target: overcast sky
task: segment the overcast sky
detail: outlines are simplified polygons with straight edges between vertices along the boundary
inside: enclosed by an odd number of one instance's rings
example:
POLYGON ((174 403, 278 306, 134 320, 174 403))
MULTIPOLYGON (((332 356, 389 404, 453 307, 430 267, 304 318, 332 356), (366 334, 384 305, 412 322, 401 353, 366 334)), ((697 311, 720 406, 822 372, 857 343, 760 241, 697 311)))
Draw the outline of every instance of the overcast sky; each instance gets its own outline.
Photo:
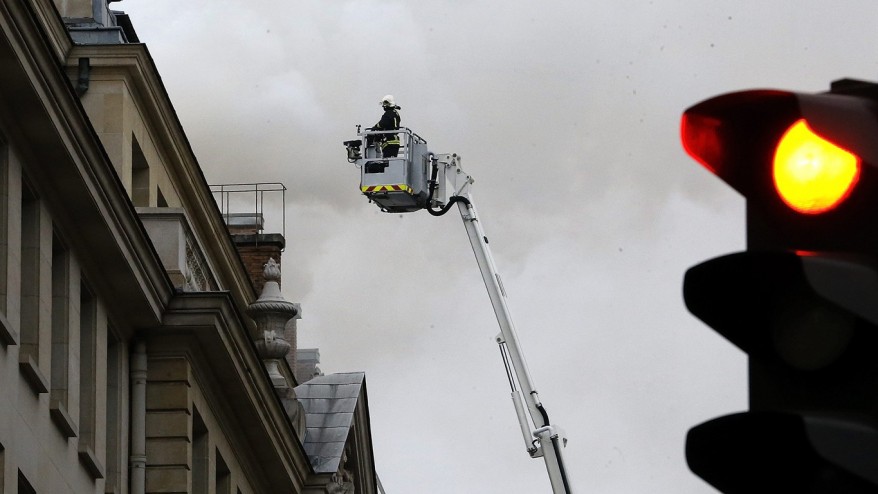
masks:
MULTIPOLYGON (((840 77, 878 79, 878 5, 871 1, 562 1, 366 0, 242 1, 125 0, 112 6, 128 13, 157 65, 207 179, 210 183, 281 182, 287 186, 283 294, 303 306, 299 346, 320 348, 324 372, 366 371, 376 467, 387 493, 550 493, 543 463, 525 454, 494 337, 499 330, 458 214, 384 214, 359 194, 359 170, 346 162, 342 141, 356 138, 356 124, 371 125, 380 118, 380 97, 392 93, 401 107, 402 123, 427 139, 431 152, 461 154, 464 169, 475 178, 473 194, 505 285, 526 359, 549 416, 568 433, 566 457, 576 493, 709 493, 715 491, 687 470, 683 449, 687 429, 703 421, 747 408, 745 355, 687 313, 680 294, 683 272, 695 263, 744 248, 744 199, 685 156, 679 143, 679 117, 684 109, 715 94, 759 86, 818 92, 840 77)), ((284 217, 278 209, 265 211, 270 225, 284 217)))

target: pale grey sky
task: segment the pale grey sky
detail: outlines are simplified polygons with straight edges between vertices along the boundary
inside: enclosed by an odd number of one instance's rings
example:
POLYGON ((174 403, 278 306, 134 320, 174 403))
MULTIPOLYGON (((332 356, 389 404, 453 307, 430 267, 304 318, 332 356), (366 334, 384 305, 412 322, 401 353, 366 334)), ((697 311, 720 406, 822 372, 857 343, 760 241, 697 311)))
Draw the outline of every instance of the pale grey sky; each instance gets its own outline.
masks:
POLYGON ((283 259, 284 295, 304 306, 298 332, 301 346, 320 348, 325 372, 366 371, 377 469, 388 493, 550 493, 544 465, 525 454, 493 337, 498 329, 459 216, 385 215, 358 193, 358 171, 346 161, 341 141, 355 138, 355 125, 378 121, 380 97, 391 92, 401 107, 403 123, 427 139, 433 152, 462 154, 464 169, 475 177, 474 196, 506 287, 526 357, 548 413, 568 434, 567 461, 577 493, 709 493, 715 491, 688 471, 683 452, 686 430, 704 420, 746 408, 745 356, 687 313, 681 297, 682 276, 688 266, 744 247, 743 199, 684 155, 677 136, 683 109, 718 93, 759 86, 821 92, 838 77, 876 78, 878 58, 869 48, 878 42, 878 5, 868 1, 566 1, 346 0, 178 2, 170 0, 124 1, 113 6, 130 14, 139 36, 148 46, 209 182, 284 182, 287 186, 287 250, 283 259))

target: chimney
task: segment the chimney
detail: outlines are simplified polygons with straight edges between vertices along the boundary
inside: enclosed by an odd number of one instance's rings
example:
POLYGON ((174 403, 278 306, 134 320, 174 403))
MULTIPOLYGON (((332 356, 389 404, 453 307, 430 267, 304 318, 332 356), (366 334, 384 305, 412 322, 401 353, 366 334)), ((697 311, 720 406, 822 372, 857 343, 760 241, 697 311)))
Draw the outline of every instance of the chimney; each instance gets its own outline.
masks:
POLYGON ((261 293, 265 282, 262 275, 263 267, 270 259, 275 259, 279 266, 281 262, 281 255, 285 247, 285 237, 279 233, 262 233, 263 223, 262 213, 236 213, 225 215, 227 226, 252 283, 256 293, 261 293))
POLYGON ((297 355, 296 358, 297 367, 294 369, 297 381, 301 384, 305 383, 318 376, 322 376, 324 374, 319 367, 320 359, 319 349, 313 348, 301 349, 296 350, 297 355))

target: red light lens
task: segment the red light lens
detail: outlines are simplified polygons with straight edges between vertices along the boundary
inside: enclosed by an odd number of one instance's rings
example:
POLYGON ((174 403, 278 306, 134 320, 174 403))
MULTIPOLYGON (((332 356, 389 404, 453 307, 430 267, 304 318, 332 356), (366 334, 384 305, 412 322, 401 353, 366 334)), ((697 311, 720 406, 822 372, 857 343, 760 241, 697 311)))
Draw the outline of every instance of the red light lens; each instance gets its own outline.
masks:
POLYGON ((819 214, 835 208, 849 196, 860 176, 861 161, 858 156, 820 136, 812 130, 804 119, 800 119, 788 128, 778 143, 773 162, 773 177, 776 190, 784 202, 795 211, 805 214, 819 214))

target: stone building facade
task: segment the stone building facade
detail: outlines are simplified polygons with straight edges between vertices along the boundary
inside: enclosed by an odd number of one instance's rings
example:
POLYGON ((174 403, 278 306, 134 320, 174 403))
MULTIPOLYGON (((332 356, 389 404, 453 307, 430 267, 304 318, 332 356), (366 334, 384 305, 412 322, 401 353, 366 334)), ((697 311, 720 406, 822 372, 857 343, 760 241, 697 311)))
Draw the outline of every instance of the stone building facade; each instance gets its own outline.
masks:
POLYGON ((297 317, 297 304, 281 305, 275 274, 266 271, 257 291, 207 185, 146 46, 139 42, 128 16, 110 9, 106 0, 5 0, 0 3, 0 390, 0 494, 65 493, 219 493, 378 493, 364 375, 354 373, 299 383, 287 355, 296 350, 280 333, 257 325, 263 306, 280 307, 275 317, 297 317), (343 393, 344 417, 322 407, 322 392, 343 393))

